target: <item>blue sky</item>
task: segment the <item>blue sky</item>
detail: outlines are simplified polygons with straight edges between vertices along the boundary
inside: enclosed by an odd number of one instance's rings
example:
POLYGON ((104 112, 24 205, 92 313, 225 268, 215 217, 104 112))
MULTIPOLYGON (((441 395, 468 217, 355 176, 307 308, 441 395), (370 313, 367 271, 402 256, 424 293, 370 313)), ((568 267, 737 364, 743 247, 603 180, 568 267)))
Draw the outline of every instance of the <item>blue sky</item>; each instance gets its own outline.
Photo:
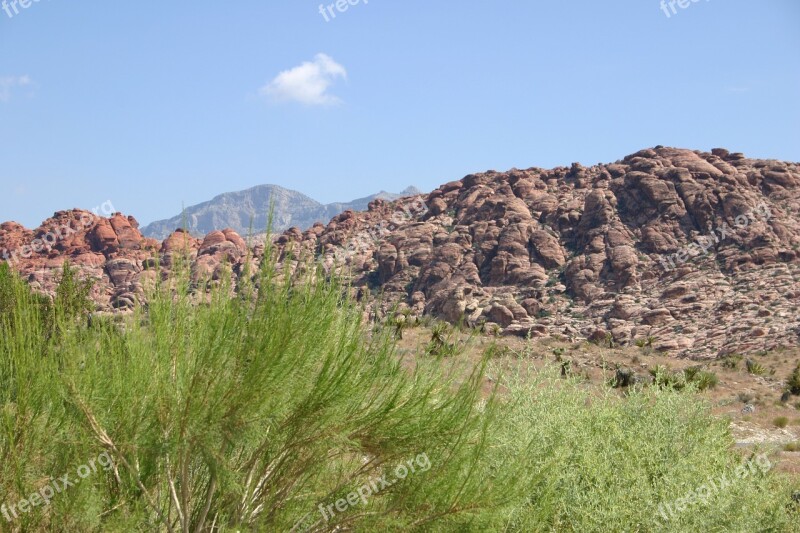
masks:
POLYGON ((220 193, 269 182, 296 189, 322 201, 347 200, 382 190, 400 190, 411 184, 427 190, 472 172, 614 161, 641 148, 658 144, 704 149, 722 146, 756 157, 800 160, 800 3, 796 0, 699 0, 666 16, 658 0, 571 1, 465 0, 454 2, 363 0, 327 22, 319 11, 320 1, 286 0, 100 2, 96 0, 34 0, 12 17, 0 12, 0 220, 16 220, 31 228, 58 209, 95 207, 106 201, 144 223, 178 214, 182 204, 193 205, 220 193))

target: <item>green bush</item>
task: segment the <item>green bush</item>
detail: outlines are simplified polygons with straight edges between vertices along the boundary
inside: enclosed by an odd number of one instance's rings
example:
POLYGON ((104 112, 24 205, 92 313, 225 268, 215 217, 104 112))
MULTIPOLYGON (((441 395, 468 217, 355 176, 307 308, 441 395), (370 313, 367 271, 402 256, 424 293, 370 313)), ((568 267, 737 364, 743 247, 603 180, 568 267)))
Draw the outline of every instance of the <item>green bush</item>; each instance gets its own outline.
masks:
POLYGON ((761 364, 750 359, 746 359, 746 367, 748 372, 753 375, 761 376, 766 374, 766 370, 761 364))
POLYGON ((686 382, 695 384, 698 390, 702 391, 715 388, 719 383, 719 378, 713 372, 705 371, 698 367, 691 367, 684 370, 684 374, 686 379, 686 382))
POLYGON ((600 396, 588 394, 579 382, 559 379, 558 370, 553 368, 539 374, 521 370, 503 383, 511 393, 501 409, 500 426, 495 430, 502 444, 496 448, 498 460, 507 459, 518 463, 520 471, 543 471, 543 476, 528 488, 527 502, 513 505, 501 530, 506 531, 797 531, 797 523, 792 522, 785 509, 791 493, 790 486, 772 475, 730 479, 742 459, 730 451, 734 443, 726 422, 713 416, 709 405, 695 395, 654 387, 633 391, 622 398, 610 388, 600 396), (714 493, 708 504, 696 504, 667 522, 660 517, 659 506, 663 503, 673 503, 689 491, 700 487, 724 473, 732 482, 730 487, 714 493))
POLYGON ((653 384, 661 388, 666 388, 676 390, 678 391, 684 389, 687 383, 686 375, 682 372, 673 371, 666 367, 661 365, 659 365, 649 370, 654 379, 653 384))
POLYGON ((455 340, 455 335, 450 326, 444 322, 438 322, 432 327, 431 339, 426 348, 426 353, 433 356, 440 357, 450 357, 458 354, 458 344, 455 340))
POLYGON ((798 364, 789 378, 787 382, 788 388, 792 395, 800 396, 800 364, 798 364))
POLYGON ((268 261, 253 285, 260 288, 254 296, 229 299, 229 287, 221 286, 197 305, 186 278, 165 281, 123 326, 88 327, 85 321, 68 319, 67 304, 57 298, 52 313, 60 334, 47 337, 40 302, 12 273, 0 271, 0 448, 0 490, 7 505, 28 497, 51 477, 69 473, 104 452, 114 457, 114 468, 96 473, 56 496, 48 508, 39 507, 19 516, 11 527, 21 531, 415 531, 797 531, 787 509, 790 491, 777 474, 737 480, 706 504, 693 506, 664 524, 658 506, 735 468, 739 461, 726 423, 711 416, 708 405, 693 395, 655 387, 621 397, 610 391, 590 396, 579 380, 560 378, 559 368, 491 373, 501 394, 485 390, 484 361, 475 368, 458 359, 419 357, 408 364, 395 351, 392 327, 371 331, 362 322, 363 310, 345 297, 342 285, 308 269, 306 274, 275 272, 268 261), (325 521, 318 509, 343 499, 376 477, 391 477, 395 467, 422 454, 429 458, 429 469, 407 477, 325 521))
POLYGON ((739 364, 743 358, 741 355, 729 355, 722 359, 722 367, 729 369, 734 370, 738 369, 739 364))
POLYGON ((65 261, 62 267, 62 271, 56 289, 54 310, 63 314, 68 318, 74 318, 85 314, 94 309, 94 305, 90 297, 90 295, 93 284, 90 280, 79 280, 75 271, 70 266, 69 262, 65 261))
MULTIPOLYGON (((371 335, 361 323, 362 308, 344 298, 341 284, 325 282, 316 271, 284 283, 266 266, 259 281, 260 291, 254 300, 230 299, 227 287, 210 294, 208 303, 196 306, 188 292, 186 278, 168 282, 121 328, 64 325, 59 336, 45 337, 33 295, 9 273, 3 286, 17 291, 0 336, 0 488, 6 502, 18 502, 38 489, 43 480, 69 472, 104 451, 114 456, 115 470, 92 476, 55 498, 49 507, 20 515, 15 524, 25 531, 165 531, 258 530, 287 531, 306 515, 319 531, 351 527, 420 527, 434 519, 445 522, 466 512, 491 512, 507 487, 514 487, 511 468, 488 475, 478 459, 487 455, 487 428, 497 418, 493 400, 480 400, 482 367, 464 372, 449 371, 441 360, 424 361, 407 370, 395 353, 391 330, 371 335), (394 485, 359 508, 325 522, 317 509, 424 452, 430 459, 431 469, 394 485)), ((70 299, 55 298, 55 317, 68 316, 70 299)))

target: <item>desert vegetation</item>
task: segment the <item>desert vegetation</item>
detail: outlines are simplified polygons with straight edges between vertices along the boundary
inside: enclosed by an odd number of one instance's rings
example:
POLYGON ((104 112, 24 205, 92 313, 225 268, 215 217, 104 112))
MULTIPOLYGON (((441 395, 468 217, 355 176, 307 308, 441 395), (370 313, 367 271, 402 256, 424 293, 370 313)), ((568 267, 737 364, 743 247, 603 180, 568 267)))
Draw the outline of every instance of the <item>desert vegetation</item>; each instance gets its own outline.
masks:
POLYGON ((341 280, 326 278, 314 267, 289 271, 266 259, 251 284, 204 286, 179 273, 154 285, 147 303, 123 318, 93 315, 87 297, 90 286, 65 265, 55 299, 38 296, 7 265, 0 265, 0 482, 4 506, 3 529, 10 531, 591 531, 798 531, 800 516, 792 503, 791 482, 770 469, 742 479, 731 474, 758 451, 735 452, 726 421, 714 417, 695 391, 716 379, 699 371, 683 376, 679 386, 664 378, 658 387, 630 387, 624 396, 609 388, 589 394, 585 382, 562 374, 558 365, 542 370, 497 368, 489 353, 477 364, 464 364, 441 327, 427 347, 411 358, 396 351, 397 326, 365 324, 363 307, 349 298, 341 280), (666 518, 659 510, 686 493, 726 474, 729 484, 666 518), (44 502, 36 497, 51 480, 72 472, 74 484, 44 502), (336 505, 376 478, 395 480, 354 504, 336 505), (77 479, 76 469, 104 453, 113 458, 113 466, 77 479), (397 467, 424 454, 429 467, 397 479, 397 467))

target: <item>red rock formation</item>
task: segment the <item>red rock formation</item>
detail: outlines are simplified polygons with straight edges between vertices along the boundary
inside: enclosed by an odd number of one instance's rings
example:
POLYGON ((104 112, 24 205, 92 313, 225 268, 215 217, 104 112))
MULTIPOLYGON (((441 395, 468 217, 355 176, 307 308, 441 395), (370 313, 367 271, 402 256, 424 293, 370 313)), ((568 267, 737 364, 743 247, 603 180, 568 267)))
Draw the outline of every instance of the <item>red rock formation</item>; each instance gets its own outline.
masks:
MULTIPOLYGON (((376 199, 365 213, 348 211, 305 232, 293 228, 274 239, 279 260, 296 264, 299 257, 317 257, 327 270, 336 269, 350 276, 356 296, 368 299, 379 288, 384 295, 375 313, 386 313, 396 305, 416 315, 426 314, 518 335, 605 339, 607 334, 623 345, 653 335, 657 348, 686 356, 705 357, 732 352, 747 352, 798 343, 800 294, 800 167, 795 163, 755 160, 720 149, 707 153, 659 147, 641 151, 613 164, 488 172, 445 184, 428 195, 388 202, 376 199)), ((200 241, 178 229, 159 245, 140 236, 135 219, 117 214, 109 219, 96 219, 84 211, 59 212, 33 232, 11 222, 0 226, 0 249, 15 250, 14 263, 39 291, 53 292, 55 273, 66 257, 97 282, 95 297, 100 307, 129 308, 144 297, 143 287, 157 276, 155 264, 169 272, 178 256, 187 258, 196 287, 228 277, 235 282, 249 260, 254 273, 264 248, 257 245, 249 255, 245 241, 232 230, 211 233, 200 241), (58 241, 22 259, 20 249, 38 239, 48 241, 60 230, 58 241)))
POLYGON ((390 205, 376 201, 367 213, 348 213, 335 218, 323 232, 307 232, 301 237, 284 235, 281 243, 322 253, 329 267, 342 260, 355 275, 355 287, 379 286, 384 292, 384 312, 395 304, 450 320, 499 326, 506 334, 576 338, 603 337, 608 333, 621 344, 654 335, 658 348, 692 356, 705 356, 734 351, 755 351, 798 342, 800 220, 800 168, 794 163, 752 160, 719 149, 709 153, 660 147, 639 152, 613 164, 582 167, 516 170, 471 175, 445 185, 425 197, 428 213, 409 218, 384 235, 378 228, 415 201, 412 197, 390 205))

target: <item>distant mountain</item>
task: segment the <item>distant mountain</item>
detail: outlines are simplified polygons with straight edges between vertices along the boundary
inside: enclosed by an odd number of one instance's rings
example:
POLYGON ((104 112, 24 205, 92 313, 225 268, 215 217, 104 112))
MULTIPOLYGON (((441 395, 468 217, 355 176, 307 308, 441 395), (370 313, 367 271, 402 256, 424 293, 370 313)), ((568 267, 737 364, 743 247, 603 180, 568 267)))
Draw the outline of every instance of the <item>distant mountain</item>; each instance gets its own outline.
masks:
POLYGON ((273 223, 272 231, 280 232, 292 227, 297 227, 303 230, 310 228, 315 222, 327 223, 333 217, 347 210, 361 211, 366 210, 369 203, 376 198, 392 200, 422 193, 414 187, 410 187, 399 193, 384 192, 347 202, 323 204, 299 192, 274 185, 261 185, 243 191, 224 193, 209 201, 186 208, 183 213, 166 220, 156 221, 142 228, 142 234, 147 237, 163 240, 176 229, 185 227, 190 233, 201 236, 216 230, 231 228, 242 235, 261 233, 267 228, 270 205, 274 202, 273 223))

